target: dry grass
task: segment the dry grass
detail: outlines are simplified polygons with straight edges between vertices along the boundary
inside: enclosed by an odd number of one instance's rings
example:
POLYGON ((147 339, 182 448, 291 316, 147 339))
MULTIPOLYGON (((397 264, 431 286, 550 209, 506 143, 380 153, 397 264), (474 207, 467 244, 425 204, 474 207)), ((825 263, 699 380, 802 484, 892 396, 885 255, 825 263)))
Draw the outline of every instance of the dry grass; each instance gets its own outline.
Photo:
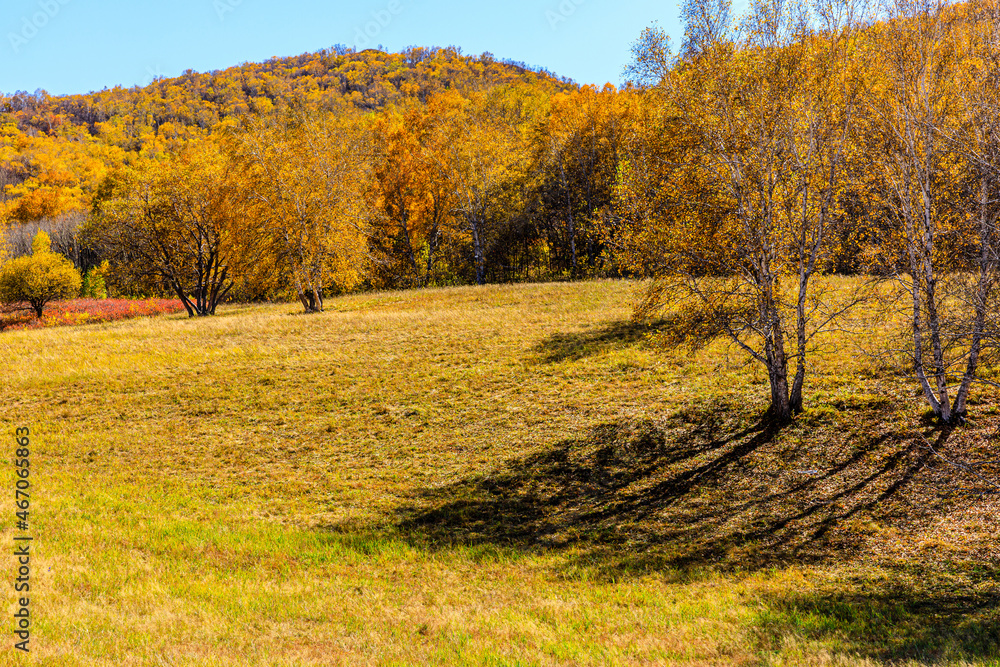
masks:
MULTIPOLYGON (((294 306, 231 307, 215 318, 192 320, 177 316, 71 328, 4 333, 0 338, 4 430, 27 424, 37 433, 33 455, 36 600, 33 662, 54 665, 301 665, 354 664, 597 665, 998 664, 997 495, 926 450, 925 437, 946 457, 969 462, 994 458, 1000 405, 982 395, 974 424, 946 435, 921 422, 922 406, 905 380, 876 372, 843 341, 819 353, 805 416, 780 433, 758 423, 766 393, 765 375, 717 344, 692 355, 651 348, 643 328, 627 323, 634 286, 622 281, 417 291, 340 298, 321 316, 296 315, 294 306)), ((0 665, 17 658, 3 648, 0 665)))

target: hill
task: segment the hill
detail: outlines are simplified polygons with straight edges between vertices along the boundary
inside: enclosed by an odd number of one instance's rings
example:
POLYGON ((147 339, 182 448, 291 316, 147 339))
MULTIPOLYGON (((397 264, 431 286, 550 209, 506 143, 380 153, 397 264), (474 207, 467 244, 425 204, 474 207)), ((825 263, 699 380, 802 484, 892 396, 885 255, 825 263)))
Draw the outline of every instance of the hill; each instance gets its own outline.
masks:
POLYGON ((269 108, 282 100, 295 99, 309 104, 336 108, 343 101, 364 110, 376 110, 408 100, 424 102, 433 91, 454 90, 465 93, 498 85, 520 83, 548 94, 577 88, 570 80, 519 63, 494 59, 491 55, 465 56, 456 48, 411 48, 397 54, 370 49, 358 52, 340 46, 334 49, 236 66, 222 70, 200 73, 189 70, 179 77, 159 78, 142 87, 117 87, 87 94, 52 97, 43 91, 0 94, 0 117, 15 121, 20 130, 54 134, 67 126, 85 128, 90 135, 101 136, 123 148, 137 148, 145 134, 155 134, 166 124, 208 130, 226 118, 269 108))

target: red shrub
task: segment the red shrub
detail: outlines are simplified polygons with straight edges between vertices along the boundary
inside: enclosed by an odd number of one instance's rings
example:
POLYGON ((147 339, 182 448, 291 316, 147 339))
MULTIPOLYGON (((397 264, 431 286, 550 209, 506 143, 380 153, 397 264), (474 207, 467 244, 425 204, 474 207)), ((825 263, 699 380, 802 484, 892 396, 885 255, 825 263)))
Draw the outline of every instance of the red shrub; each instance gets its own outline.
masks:
POLYGON ((44 316, 38 320, 31 311, 18 310, 10 312, 0 313, 0 329, 26 329, 105 322, 144 316, 151 316, 179 312, 185 310, 180 300, 151 299, 141 300, 109 299, 76 299, 71 301, 53 302, 46 306, 44 316))

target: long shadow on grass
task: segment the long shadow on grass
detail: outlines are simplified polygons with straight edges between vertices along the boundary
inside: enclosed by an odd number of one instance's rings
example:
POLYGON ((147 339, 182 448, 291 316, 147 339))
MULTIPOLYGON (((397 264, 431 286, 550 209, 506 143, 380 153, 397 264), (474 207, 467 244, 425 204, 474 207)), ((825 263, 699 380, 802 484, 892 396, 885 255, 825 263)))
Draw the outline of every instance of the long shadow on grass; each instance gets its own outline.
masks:
POLYGON ((817 590, 802 592, 788 589, 768 594, 761 600, 763 609, 756 622, 761 651, 779 650, 788 638, 832 644, 842 652, 892 663, 912 660, 927 664, 955 663, 968 660, 1000 660, 1000 594, 996 585, 1000 578, 1000 570, 995 564, 987 564, 961 579, 929 576, 924 572, 902 569, 891 578, 856 575, 822 583, 817 590))
POLYGON ((544 363, 552 363, 577 360, 598 354, 612 349, 628 347, 640 343, 646 336, 659 330, 667 324, 665 320, 648 323, 635 322, 628 320, 609 322, 595 328, 578 332, 553 334, 540 342, 534 349, 544 363))
MULTIPOLYGON (((947 481, 925 470, 933 454, 912 439, 889 432, 846 435, 834 423, 781 432, 782 438, 765 422, 737 416, 724 405, 711 409, 680 413, 658 423, 647 421, 610 423, 527 456, 510 460, 488 473, 423 491, 399 510, 394 523, 399 530, 431 544, 489 544, 528 549, 571 548, 572 555, 610 574, 707 565, 718 568, 754 569, 787 563, 818 562, 852 555, 874 533, 901 522, 911 524, 937 515, 951 500, 939 491, 947 481)), ((941 432, 936 443, 940 450, 949 436, 941 432)))

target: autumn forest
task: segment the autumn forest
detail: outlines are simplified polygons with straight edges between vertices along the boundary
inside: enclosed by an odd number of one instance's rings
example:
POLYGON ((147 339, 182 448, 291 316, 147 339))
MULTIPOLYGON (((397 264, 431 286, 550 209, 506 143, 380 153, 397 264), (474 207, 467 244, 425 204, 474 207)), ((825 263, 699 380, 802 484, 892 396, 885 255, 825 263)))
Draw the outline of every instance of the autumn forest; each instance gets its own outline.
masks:
POLYGON ((728 338, 769 372, 773 410, 783 419, 800 409, 812 338, 875 295, 911 309, 913 365, 930 407, 946 422, 961 415, 980 359, 994 348, 1000 205, 1000 30, 997 3, 983 0, 957 5, 900 0, 875 9, 855 0, 754 1, 744 16, 732 17, 727 0, 687 0, 685 38, 676 49, 656 26, 639 36, 624 88, 580 86, 547 72, 447 48, 412 48, 400 54, 342 48, 156 81, 147 86, 60 97, 22 92, 0 98, 0 206, 8 255, 28 256, 39 229, 88 284, 98 281, 112 295, 179 298, 191 316, 214 314, 218 303, 299 300, 306 312, 323 311, 325 297, 362 290, 612 277, 653 279, 636 317, 653 317, 667 304, 688 304, 681 339, 728 338), (866 275, 883 284, 832 302, 814 285, 823 274, 866 275))

